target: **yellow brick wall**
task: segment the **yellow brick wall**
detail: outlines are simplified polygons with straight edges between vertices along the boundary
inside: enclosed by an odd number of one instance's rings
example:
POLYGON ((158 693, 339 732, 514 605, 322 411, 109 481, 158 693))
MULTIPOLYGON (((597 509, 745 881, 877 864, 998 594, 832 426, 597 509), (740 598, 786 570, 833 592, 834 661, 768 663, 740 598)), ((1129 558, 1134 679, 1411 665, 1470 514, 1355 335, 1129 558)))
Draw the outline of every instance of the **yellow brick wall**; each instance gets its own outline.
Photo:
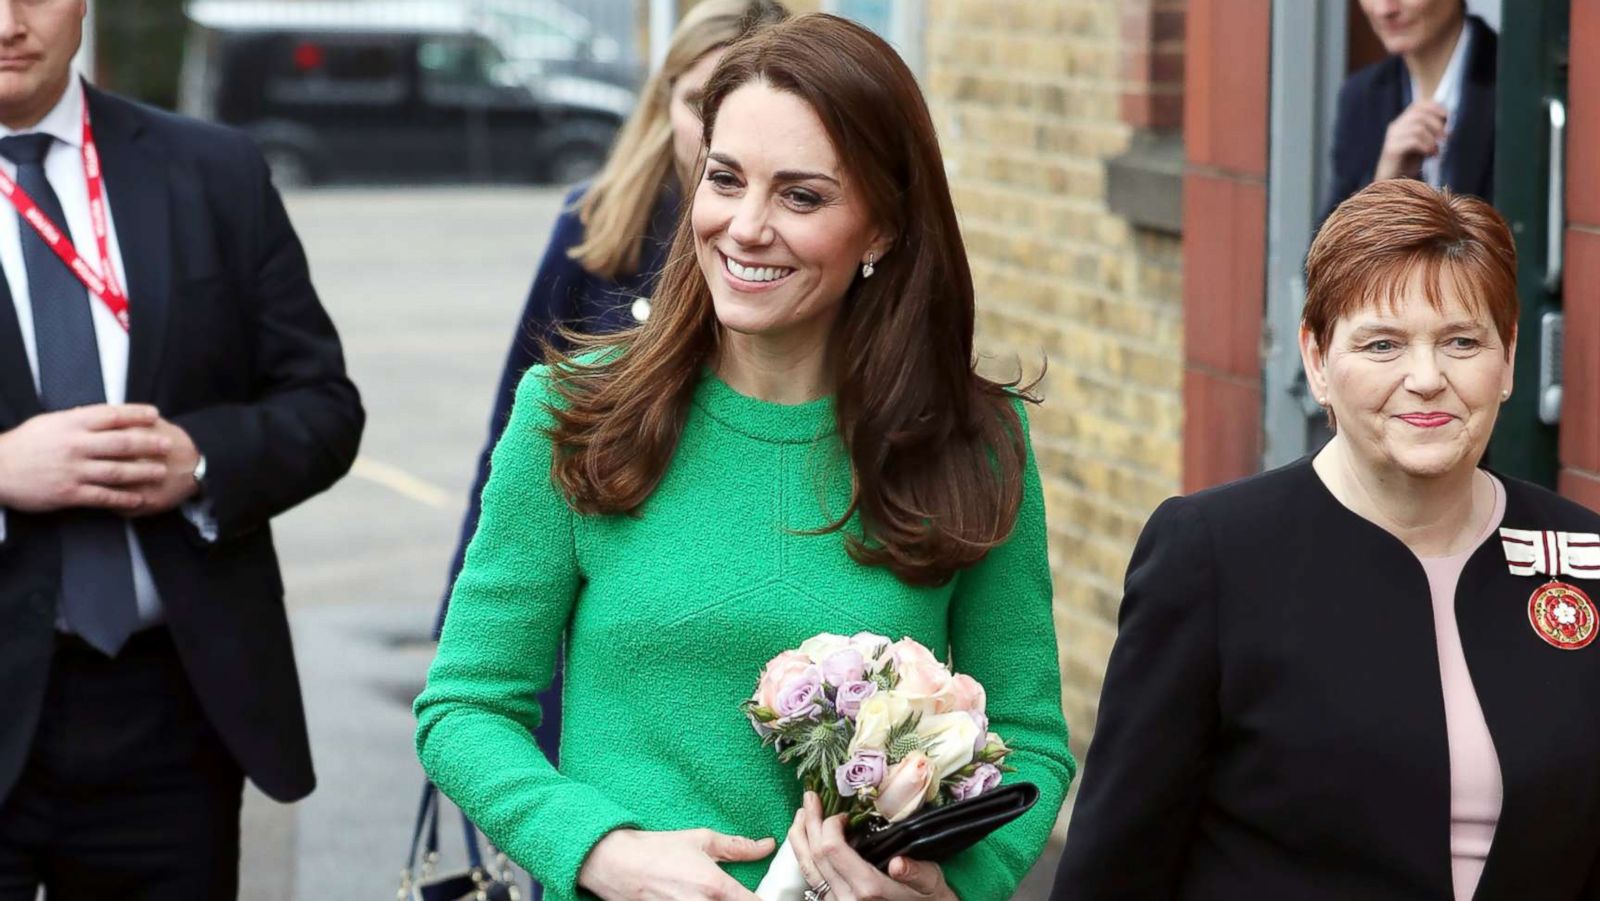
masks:
POLYGON ((1180 248, 1178 239, 1133 228, 1107 209, 1104 161, 1126 147, 1132 130, 1120 121, 1121 15, 1119 0, 928 0, 924 83, 940 132, 976 283, 980 347, 994 373, 1037 372, 1042 357, 1048 361, 1043 406, 1032 410, 1032 437, 1046 492, 1065 710, 1079 754, 1090 735, 1126 564, 1143 521, 1160 501, 1179 490, 1182 363, 1180 248))

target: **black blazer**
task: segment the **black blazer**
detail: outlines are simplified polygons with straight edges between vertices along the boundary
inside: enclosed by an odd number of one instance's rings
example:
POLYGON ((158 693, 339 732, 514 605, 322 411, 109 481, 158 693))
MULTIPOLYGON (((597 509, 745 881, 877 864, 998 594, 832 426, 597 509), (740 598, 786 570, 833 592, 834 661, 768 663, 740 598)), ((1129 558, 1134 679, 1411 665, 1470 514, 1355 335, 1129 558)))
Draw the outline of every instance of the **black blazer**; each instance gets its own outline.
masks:
MULTIPOLYGON (((365 418, 356 390, 346 376, 338 337, 309 280, 306 260, 258 150, 240 133, 168 114, 92 89, 86 92, 128 283, 131 321, 127 401, 152 404, 189 434, 207 461, 206 489, 219 527, 218 543, 206 545, 178 511, 136 520, 136 533, 162 599, 169 628, 205 712, 245 771, 266 794, 285 801, 307 795, 315 784, 269 519, 334 483, 352 465, 365 418)), ((9 511, 0 559, 0 799, 7 794, 22 768, 38 719, 54 643, 60 563, 55 517, 9 511)), ((8 430, 40 412, 7 284, 0 278, 0 431, 8 430)))
MULTIPOLYGON (((1340 90, 1333 141, 1333 180, 1319 220, 1325 219, 1339 203, 1372 182, 1388 126, 1412 101, 1409 75, 1402 58, 1396 54, 1349 75, 1340 90)), ((1469 16, 1465 25, 1472 37, 1465 64, 1460 105, 1441 164, 1444 183, 1453 190, 1493 201, 1497 43, 1496 33, 1479 17, 1469 16)))
MULTIPOLYGON (((1056 901, 1115 899, 1259 899, 1403 901, 1452 897, 1448 744, 1429 586, 1422 566, 1401 542, 1340 504, 1306 461, 1163 504, 1150 519, 1134 551, 1094 733, 1056 881, 1056 901)), ((1488 901, 1566 901, 1600 898, 1600 641, 1578 651, 1549 647, 1529 626, 1528 599, 1544 577, 1510 575, 1497 533, 1471 555, 1457 589, 1456 610, 1464 653, 1500 761, 1504 804, 1476 897, 1488 901)), ((1503 527, 1600 533, 1600 516, 1537 486, 1502 477, 1507 493, 1503 527)), ((1566 579, 1600 599, 1600 582, 1566 579)))

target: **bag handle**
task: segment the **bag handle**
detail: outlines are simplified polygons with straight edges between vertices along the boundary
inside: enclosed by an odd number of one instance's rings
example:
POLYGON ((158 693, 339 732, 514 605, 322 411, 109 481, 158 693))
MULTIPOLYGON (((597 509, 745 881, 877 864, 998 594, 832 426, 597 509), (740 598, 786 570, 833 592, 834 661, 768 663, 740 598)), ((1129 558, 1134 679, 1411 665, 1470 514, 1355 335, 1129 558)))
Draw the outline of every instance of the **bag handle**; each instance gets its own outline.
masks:
MULTIPOLYGON (((401 885, 398 897, 403 901, 409 898, 420 854, 422 867, 421 878, 428 879, 439 855, 439 812, 441 805, 439 789, 429 780, 424 780, 407 861, 401 873, 401 885)), ((485 866, 479 831, 464 811, 460 812, 464 843, 469 869, 480 883, 492 878, 489 869, 485 866)), ((498 853, 497 868, 501 879, 511 879, 509 865, 503 853, 498 853)))
MULTIPOLYGON (((425 866, 437 857, 440 845, 438 820, 440 804, 438 788, 430 781, 425 781, 420 799, 408 856, 406 862, 406 871, 410 872, 417 867, 420 853, 425 866)), ((470 868, 480 870, 484 868, 483 855, 479 831, 464 811, 460 813, 464 845, 470 868)))

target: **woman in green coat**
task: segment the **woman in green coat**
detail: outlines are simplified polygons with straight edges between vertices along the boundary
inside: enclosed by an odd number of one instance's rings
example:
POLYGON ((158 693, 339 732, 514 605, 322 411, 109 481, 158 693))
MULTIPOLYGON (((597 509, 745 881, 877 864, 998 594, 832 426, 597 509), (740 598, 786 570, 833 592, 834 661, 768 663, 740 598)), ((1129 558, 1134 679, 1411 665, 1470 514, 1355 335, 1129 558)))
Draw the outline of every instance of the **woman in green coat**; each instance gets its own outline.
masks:
POLYGON ((1061 712, 1043 503, 1019 392, 974 372, 972 284, 932 125, 914 78, 882 39, 840 18, 814 14, 766 30, 730 49, 705 89, 703 160, 649 322, 603 349, 532 370, 522 383, 483 498, 483 516, 455 590, 428 686, 416 703, 419 757, 434 781, 556 898, 751 899, 778 840, 794 825, 834 836, 840 823, 805 813, 793 771, 762 746, 739 709, 766 660, 820 632, 869 632, 917 639, 986 686, 990 725, 1013 749, 1014 778, 1038 784, 1042 800, 1030 813, 941 865, 898 858, 883 875, 837 841, 810 843, 799 864, 826 899, 1007 898, 1043 849, 1074 771, 1061 712), (566 712, 557 771, 530 738, 562 635, 567 635, 566 712))

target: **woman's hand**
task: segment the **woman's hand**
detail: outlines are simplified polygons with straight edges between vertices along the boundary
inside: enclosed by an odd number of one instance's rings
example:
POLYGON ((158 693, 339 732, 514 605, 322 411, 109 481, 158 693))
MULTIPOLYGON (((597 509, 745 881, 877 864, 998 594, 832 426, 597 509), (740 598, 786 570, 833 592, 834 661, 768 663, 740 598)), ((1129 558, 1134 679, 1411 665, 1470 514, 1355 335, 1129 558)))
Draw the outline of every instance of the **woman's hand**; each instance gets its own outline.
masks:
POLYGON ((798 812, 787 838, 807 880, 814 889, 827 884, 822 901, 924 901, 931 898, 940 901, 959 901, 945 881, 942 870, 937 864, 896 857, 890 863, 887 876, 859 856, 847 843, 844 830, 846 813, 823 820, 820 801, 814 793, 806 792, 803 808, 798 812))
POLYGON ((1448 111, 1440 104, 1430 99, 1419 99, 1406 108, 1387 128, 1384 142, 1374 175, 1374 181, 1398 177, 1415 177, 1419 175, 1423 161, 1441 151, 1448 134, 1448 111))
POLYGON ((618 829, 607 834, 589 853, 579 872, 578 886, 608 901, 756 901, 757 896, 723 871, 718 862, 755 861, 771 855, 776 848, 772 838, 756 840, 700 829, 665 832, 618 829))

